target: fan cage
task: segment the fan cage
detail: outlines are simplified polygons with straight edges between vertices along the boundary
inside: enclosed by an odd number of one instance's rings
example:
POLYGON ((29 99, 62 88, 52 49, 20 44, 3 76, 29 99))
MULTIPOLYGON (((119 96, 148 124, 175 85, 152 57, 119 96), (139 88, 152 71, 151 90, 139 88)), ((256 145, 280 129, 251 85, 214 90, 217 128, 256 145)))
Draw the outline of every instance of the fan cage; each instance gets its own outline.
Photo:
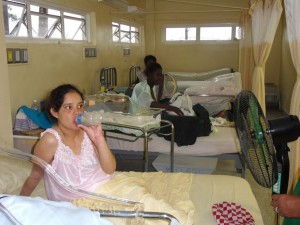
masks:
POLYGON ((234 118, 236 130, 240 143, 242 154, 242 158, 246 163, 249 169, 257 183, 264 187, 270 187, 277 182, 278 171, 275 150, 273 144, 272 137, 269 131, 268 123, 260 106, 255 96, 251 91, 243 90, 238 95, 234 103, 234 118))

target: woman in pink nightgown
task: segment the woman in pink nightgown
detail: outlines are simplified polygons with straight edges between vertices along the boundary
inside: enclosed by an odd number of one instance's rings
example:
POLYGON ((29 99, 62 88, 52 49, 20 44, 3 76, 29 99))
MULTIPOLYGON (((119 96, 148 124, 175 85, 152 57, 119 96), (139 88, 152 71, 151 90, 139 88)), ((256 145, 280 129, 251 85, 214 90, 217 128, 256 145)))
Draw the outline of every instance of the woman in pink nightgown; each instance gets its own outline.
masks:
MULTIPOLYGON (((65 181, 76 188, 81 190, 129 199, 133 201, 144 203, 144 209, 148 211, 167 212, 175 216, 183 224, 188 225, 192 224, 194 210, 194 206, 189 197, 189 192, 192 181, 192 174, 183 175, 174 173, 172 176, 161 172, 153 173, 142 173, 138 174, 130 172, 128 173, 115 173, 116 167, 116 162, 115 158, 107 144, 103 134, 101 125, 88 127, 76 124, 75 120, 78 114, 83 112, 83 95, 77 88, 69 84, 65 84, 58 87, 51 92, 49 100, 50 115, 58 122, 53 127, 43 132, 34 149, 34 154, 44 160, 51 165, 58 175, 65 181)), ((54 181, 54 179, 38 165, 34 165, 31 173, 25 182, 21 191, 20 195, 30 195, 38 184, 40 180, 44 177, 46 193, 48 199, 58 201, 70 201, 81 207, 80 201, 85 199, 72 192, 67 191, 54 181)), ((156 220, 149 220, 146 224, 157 224, 156 220)))
MULTIPOLYGON (((77 115, 84 111, 83 95, 75 86, 68 84, 63 84, 54 89, 51 93, 49 99, 49 111, 52 117, 56 120, 56 124, 42 133, 40 139, 37 143, 34 149, 34 154, 49 163, 60 176, 67 182, 77 188, 87 191, 94 191, 100 186, 110 180, 114 175, 116 168, 116 162, 115 158, 107 144, 103 134, 101 125, 88 127, 83 125, 77 125, 76 120, 77 115)), ((38 184, 44 175, 45 186, 48 200, 67 201, 76 198, 72 193, 66 191, 54 182, 44 170, 35 164, 31 173, 25 182, 21 191, 20 195, 30 195, 38 184)))

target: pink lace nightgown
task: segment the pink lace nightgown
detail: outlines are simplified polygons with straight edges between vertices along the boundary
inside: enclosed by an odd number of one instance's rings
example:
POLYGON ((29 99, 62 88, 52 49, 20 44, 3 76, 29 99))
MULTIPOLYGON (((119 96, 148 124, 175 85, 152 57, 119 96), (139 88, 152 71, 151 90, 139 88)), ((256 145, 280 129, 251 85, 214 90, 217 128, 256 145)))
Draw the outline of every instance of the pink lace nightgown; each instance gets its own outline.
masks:
MULTIPOLYGON (((79 189, 93 192, 100 186, 108 181, 112 178, 114 174, 108 174, 103 171, 96 155, 94 151, 93 146, 91 141, 88 137, 86 133, 84 133, 84 137, 81 146, 81 154, 79 155, 74 154, 72 150, 62 142, 61 138, 58 132, 51 128, 43 132, 41 135, 42 137, 46 132, 53 134, 56 138, 58 142, 58 146, 52 162, 52 166, 57 174, 59 174, 61 178, 71 185, 79 189)), ((77 195, 68 191, 67 191, 54 181, 51 177, 48 172, 45 171, 44 177, 46 193, 49 200, 62 201, 68 201, 72 199, 81 197, 77 195)))

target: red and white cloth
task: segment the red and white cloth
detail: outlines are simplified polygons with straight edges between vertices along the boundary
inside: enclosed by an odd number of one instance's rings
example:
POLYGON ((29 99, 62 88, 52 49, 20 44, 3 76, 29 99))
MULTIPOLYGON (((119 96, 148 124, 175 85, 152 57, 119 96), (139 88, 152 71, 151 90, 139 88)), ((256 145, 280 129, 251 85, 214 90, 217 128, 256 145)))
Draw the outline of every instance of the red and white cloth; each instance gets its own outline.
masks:
POLYGON ((252 216, 245 208, 241 207, 241 205, 234 203, 230 203, 223 201, 225 202, 214 204, 212 207, 212 212, 215 217, 218 224, 219 225, 253 225, 256 223, 255 222, 252 216))

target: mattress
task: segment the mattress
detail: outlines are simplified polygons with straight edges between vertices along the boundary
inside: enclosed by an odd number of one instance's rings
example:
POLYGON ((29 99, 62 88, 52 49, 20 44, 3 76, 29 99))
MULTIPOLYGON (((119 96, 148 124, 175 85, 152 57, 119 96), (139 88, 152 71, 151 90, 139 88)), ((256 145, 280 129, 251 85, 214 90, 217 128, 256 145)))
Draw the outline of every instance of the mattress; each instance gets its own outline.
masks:
MULTIPOLYGON (((235 203, 242 206, 244 208, 252 215, 255 221, 255 224, 263 224, 261 213, 259 207, 248 182, 241 178, 232 176, 218 175, 213 175, 193 174, 192 182, 189 191, 190 198, 194 204, 195 210, 193 218, 195 224, 199 225, 204 224, 216 225, 218 223, 212 213, 212 208, 213 204, 224 202, 235 203)), ((0 155, 0 174, 0 180, 4 182, 0 182, 0 194, 18 194, 25 180, 30 172, 31 166, 30 162, 22 162, 18 159, 8 157, 0 155)), ((31 196, 40 196, 45 198, 45 195, 42 182, 31 196)), ((170 176, 174 176, 174 173, 166 174, 166 177, 170 176)), ((135 173, 138 177, 142 173, 135 173)), ((159 222, 155 220, 155 224, 161 224, 159 222)), ((179 184, 182 180, 178 180, 179 184)))
MULTIPOLYGON (((238 138, 234 127, 218 127, 208 136, 198 137, 195 144, 191 145, 183 146, 178 147, 175 143, 174 146, 174 151, 176 155, 208 156, 218 155, 232 153, 240 153, 240 146, 238 138)), ((142 137, 138 138, 119 133, 107 132, 107 142, 111 149, 121 150, 128 151, 144 151, 144 140, 142 137)), ((163 137, 159 137, 156 133, 150 136, 148 144, 148 151, 169 154, 170 152, 170 141, 165 140, 163 137)))

